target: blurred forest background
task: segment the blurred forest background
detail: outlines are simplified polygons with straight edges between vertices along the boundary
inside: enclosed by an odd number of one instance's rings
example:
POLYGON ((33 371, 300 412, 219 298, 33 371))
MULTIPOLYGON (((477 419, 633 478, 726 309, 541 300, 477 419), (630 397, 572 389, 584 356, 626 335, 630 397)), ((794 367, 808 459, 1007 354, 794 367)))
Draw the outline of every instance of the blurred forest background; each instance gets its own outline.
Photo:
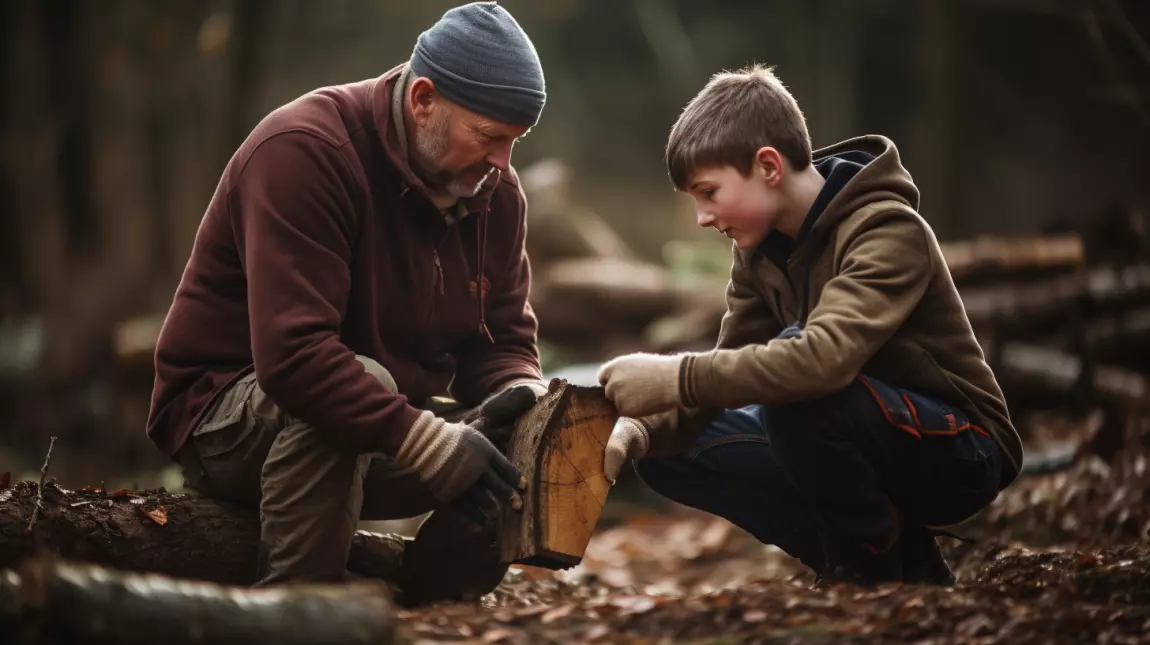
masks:
MULTIPOLYGON (((579 229, 599 251, 608 246, 632 268, 614 276, 677 294, 670 305, 652 295, 652 316, 683 311, 696 332, 603 314, 598 317, 644 332, 601 343, 608 334, 575 324, 568 291, 541 292, 539 310, 548 368, 601 359, 614 349, 706 346, 729 256, 726 242, 695 227, 692 205, 670 189, 661 152, 677 112, 714 72, 757 62, 772 64, 804 108, 816 148, 858 134, 881 133, 894 139, 924 195, 922 211, 943 241, 957 243, 979 237, 1074 233, 1083 250, 1074 269, 1145 260, 1150 172, 1150 4, 1139 0, 545 0, 504 0, 532 38, 544 64, 549 96, 541 122, 517 148, 512 161, 530 180, 532 216, 579 229)), ((162 460, 142 433, 150 389, 148 337, 168 307, 204 209, 226 162, 250 129, 270 110, 313 88, 376 76, 406 59, 418 34, 455 2, 386 0, 8 0, 0 10, 0 459, 0 470, 26 480, 38 468, 50 435, 60 435, 52 472, 74 486, 105 480, 115 486, 168 484, 162 460)), ((563 270, 548 274, 549 250, 540 248, 536 276, 562 282, 563 270)), ((1130 358, 1132 345, 1109 337, 1110 355, 1130 358)), ((1043 329, 1062 340, 1065 330, 1046 316, 1043 329)), ((1094 360, 1081 359, 1070 380, 1079 382, 1094 360)), ((1080 347, 1081 332, 1055 348, 1080 347)), ((989 320, 1013 317, 1000 308, 986 314, 989 320)))

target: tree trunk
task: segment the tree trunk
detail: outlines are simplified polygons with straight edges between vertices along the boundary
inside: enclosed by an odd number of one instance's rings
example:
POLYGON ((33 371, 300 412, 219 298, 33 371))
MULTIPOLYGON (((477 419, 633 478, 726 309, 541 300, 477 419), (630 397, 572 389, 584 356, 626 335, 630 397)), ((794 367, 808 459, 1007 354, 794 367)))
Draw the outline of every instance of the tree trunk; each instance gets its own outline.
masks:
POLYGON ((0 619, 11 642, 28 644, 103 643, 122 645, 189 645, 210 644, 263 645, 392 643, 395 635, 395 616, 386 584, 363 582, 350 585, 297 585, 276 588, 236 589, 209 583, 174 580, 163 575, 114 572, 101 567, 42 557, 26 561, 18 570, 0 577, 0 619))
MULTIPOLYGON (((245 585, 255 581, 259 531, 258 512, 215 500, 176 493, 140 491, 123 494, 65 490, 51 483, 44 486, 43 505, 30 536, 27 530, 36 500, 37 483, 20 482, 10 489, 0 491, 0 568, 12 568, 42 547, 69 558, 126 570, 154 572, 176 577, 230 584, 245 585), (151 511, 163 524, 146 515, 151 511)), ((406 540, 396 535, 382 535, 359 531, 354 538, 348 567, 354 574, 396 581, 406 540)))

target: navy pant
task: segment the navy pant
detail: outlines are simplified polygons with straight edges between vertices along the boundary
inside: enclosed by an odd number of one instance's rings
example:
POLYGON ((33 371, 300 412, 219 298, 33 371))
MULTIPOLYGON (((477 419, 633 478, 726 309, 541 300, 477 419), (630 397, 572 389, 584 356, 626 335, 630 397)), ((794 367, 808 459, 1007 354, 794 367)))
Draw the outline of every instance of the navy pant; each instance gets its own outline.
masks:
POLYGON ((781 406, 755 406, 722 412, 684 455, 635 461, 636 472, 651 488, 674 501, 722 516, 766 543, 775 545, 815 569, 822 567, 824 539, 847 548, 865 547, 872 552, 885 550, 897 541, 900 525, 943 526, 967 519, 995 499, 999 488, 1001 453, 993 440, 957 410, 938 401, 861 376, 844 389, 821 399, 781 406))

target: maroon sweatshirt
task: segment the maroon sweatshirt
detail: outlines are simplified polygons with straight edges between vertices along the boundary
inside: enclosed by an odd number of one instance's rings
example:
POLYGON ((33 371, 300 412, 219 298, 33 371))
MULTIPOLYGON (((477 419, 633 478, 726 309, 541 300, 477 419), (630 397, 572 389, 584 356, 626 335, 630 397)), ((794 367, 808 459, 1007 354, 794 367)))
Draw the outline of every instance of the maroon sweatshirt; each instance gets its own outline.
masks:
POLYGON ((254 369, 259 386, 288 414, 330 432, 332 439, 358 451, 396 452, 416 417, 421 400, 450 391, 461 402, 473 404, 512 380, 541 378, 536 341, 537 321, 527 301, 531 275, 525 251, 525 199, 514 172, 494 173, 478 196, 465 201, 469 215, 449 226, 400 152, 388 100, 401 67, 377 79, 316 90, 271 113, 256 127, 229 162, 199 228, 191 254, 158 341, 148 435, 168 456, 176 454, 216 395, 232 381, 254 369), (377 360, 394 376, 401 394, 390 393, 353 358, 357 353, 377 360))

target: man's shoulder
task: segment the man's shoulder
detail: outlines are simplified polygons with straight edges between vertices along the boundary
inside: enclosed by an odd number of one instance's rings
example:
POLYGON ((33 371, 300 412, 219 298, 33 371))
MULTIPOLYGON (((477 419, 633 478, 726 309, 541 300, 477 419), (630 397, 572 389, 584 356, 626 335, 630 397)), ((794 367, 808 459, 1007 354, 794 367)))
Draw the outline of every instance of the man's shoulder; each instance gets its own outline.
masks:
POLYGON ((251 132, 243 146, 253 150, 268 140, 279 135, 286 135, 304 142, 311 141, 316 145, 325 144, 332 147, 339 148, 349 143, 353 137, 363 132, 370 124, 370 102, 377 78, 348 84, 322 87, 306 93, 272 111, 261 120, 251 132))

